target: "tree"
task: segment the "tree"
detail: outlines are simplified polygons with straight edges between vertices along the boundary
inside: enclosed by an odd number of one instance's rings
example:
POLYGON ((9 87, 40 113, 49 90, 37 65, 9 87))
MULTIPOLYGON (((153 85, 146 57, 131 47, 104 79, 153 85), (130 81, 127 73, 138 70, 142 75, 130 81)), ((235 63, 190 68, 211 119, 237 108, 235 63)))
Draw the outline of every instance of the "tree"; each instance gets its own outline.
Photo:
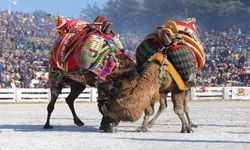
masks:
POLYGON ((87 7, 82 9, 80 13, 80 19, 91 22, 93 22, 97 15, 98 16, 106 16, 106 14, 104 10, 100 8, 99 7, 96 3, 93 5, 89 5, 88 3, 87 7))
POLYGON ((104 9, 107 14, 107 17, 111 18, 113 21, 115 25, 114 27, 120 32, 123 31, 137 31, 138 29, 138 22, 137 22, 140 15, 140 13, 141 5, 139 0, 109 0, 107 3, 106 7, 104 9))
POLYGON ((202 28, 224 29, 236 24, 239 25, 245 25, 249 24, 250 16, 250 0, 108 0, 104 8, 99 8, 97 5, 89 6, 81 12, 83 18, 89 18, 93 19, 98 14, 103 14, 114 22, 114 28, 119 32, 125 32, 129 31, 138 33, 139 32, 143 33, 148 32, 154 30, 157 26, 161 26, 166 20, 171 19, 177 20, 182 19, 189 17, 195 17, 198 21, 198 25, 202 26, 202 28))

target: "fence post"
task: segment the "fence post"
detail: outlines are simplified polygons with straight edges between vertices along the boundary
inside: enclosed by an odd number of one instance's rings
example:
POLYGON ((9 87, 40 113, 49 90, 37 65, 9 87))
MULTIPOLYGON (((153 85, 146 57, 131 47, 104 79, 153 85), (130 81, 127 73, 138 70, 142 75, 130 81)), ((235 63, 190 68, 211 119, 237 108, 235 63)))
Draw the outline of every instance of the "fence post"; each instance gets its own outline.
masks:
POLYGON ((224 87, 223 90, 223 100, 229 100, 229 94, 230 88, 228 87, 224 87))
POLYGON ((91 88, 91 92, 90 90, 91 94, 90 98, 91 102, 97 102, 97 89, 95 88, 91 88))
POLYGON ((195 93, 195 87, 191 87, 190 98, 191 102, 193 100, 196 100, 195 93))
POLYGON ((17 103, 17 88, 15 88, 14 91, 13 101, 17 103))
POLYGON ((16 98, 17 101, 15 102, 20 102, 22 98, 22 89, 20 88, 18 89, 17 90, 17 98, 16 96, 17 100, 16 98))

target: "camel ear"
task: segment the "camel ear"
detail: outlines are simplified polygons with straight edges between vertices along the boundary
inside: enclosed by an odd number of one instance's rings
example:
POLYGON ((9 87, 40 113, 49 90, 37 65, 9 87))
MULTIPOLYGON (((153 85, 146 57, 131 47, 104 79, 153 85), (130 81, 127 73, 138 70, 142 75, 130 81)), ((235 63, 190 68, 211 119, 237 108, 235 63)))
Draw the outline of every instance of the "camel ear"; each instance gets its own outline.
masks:
POLYGON ((152 61, 156 61, 159 62, 159 65, 160 63, 161 65, 164 60, 164 55, 159 53, 155 53, 157 54, 154 54, 151 58, 152 61))

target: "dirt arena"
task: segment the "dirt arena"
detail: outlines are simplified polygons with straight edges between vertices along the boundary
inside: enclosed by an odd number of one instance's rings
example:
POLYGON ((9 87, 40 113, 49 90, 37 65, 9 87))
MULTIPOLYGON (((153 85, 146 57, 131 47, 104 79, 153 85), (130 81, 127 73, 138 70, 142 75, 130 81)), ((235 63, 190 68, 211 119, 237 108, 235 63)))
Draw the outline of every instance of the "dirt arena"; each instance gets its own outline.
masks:
POLYGON ((181 125, 179 118, 174 113, 171 101, 168 107, 157 121, 155 126, 146 133, 139 133, 133 132, 141 123, 142 119, 134 123, 130 123, 122 122, 119 126, 117 133, 103 133, 98 130, 101 116, 98 111, 96 103, 76 103, 76 110, 79 116, 86 125, 82 127, 78 127, 73 124, 72 116, 69 109, 65 103, 57 103, 51 119, 51 124, 54 125, 54 129, 46 130, 42 129, 44 123, 47 115, 45 103, 39 104, 0 104, 0 150, 24 150, 53 149, 102 150, 162 150, 160 149, 169 150, 203 150, 207 149, 211 150, 230 149, 245 150, 250 149, 250 101, 198 101, 194 102, 189 102, 191 116, 194 122, 198 124, 199 128, 194 128, 194 133, 186 134, 180 133, 181 125))

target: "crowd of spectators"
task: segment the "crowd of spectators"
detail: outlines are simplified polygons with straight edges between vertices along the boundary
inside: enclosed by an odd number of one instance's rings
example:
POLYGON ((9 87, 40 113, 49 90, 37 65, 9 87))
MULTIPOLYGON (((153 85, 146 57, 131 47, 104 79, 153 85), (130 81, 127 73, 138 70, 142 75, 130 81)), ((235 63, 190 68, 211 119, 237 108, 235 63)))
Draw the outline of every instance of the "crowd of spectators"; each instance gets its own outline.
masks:
POLYGON ((16 88, 46 87, 46 77, 48 73, 48 60, 46 56, 49 50, 51 50, 56 37, 56 33, 52 32, 54 27, 53 16, 49 15, 45 15, 42 17, 38 17, 31 13, 12 12, 12 14, 8 14, 8 11, 0 11, 0 88, 16 88))
POLYGON ((212 30, 203 32, 202 38, 204 48, 206 55, 206 64, 198 74, 197 77, 198 85, 211 86, 250 86, 250 71, 249 73, 250 67, 249 61, 250 55, 250 36, 249 32, 243 32, 240 27, 239 29, 237 26, 230 28, 229 27, 228 31, 218 31, 212 30))
MULTIPOLYGON (((55 32, 53 32, 54 24, 54 16, 48 15, 37 16, 31 13, 12 12, 10 15, 7 11, 0 11, 0 88, 38 88, 36 87, 47 88, 48 61, 47 54, 53 47, 53 44, 56 38, 55 32)), ((207 86, 250 86, 249 69, 250 64, 248 64, 250 56, 250 34, 239 29, 241 28, 233 27, 226 31, 217 31, 213 30, 202 32, 202 38, 203 44, 207 58, 205 66, 202 69, 197 75, 197 81, 198 85, 207 86)), ((127 54, 133 57, 137 44, 143 39, 143 35, 139 35, 132 33, 126 33, 124 34, 120 34, 120 38, 124 45, 127 54)))

